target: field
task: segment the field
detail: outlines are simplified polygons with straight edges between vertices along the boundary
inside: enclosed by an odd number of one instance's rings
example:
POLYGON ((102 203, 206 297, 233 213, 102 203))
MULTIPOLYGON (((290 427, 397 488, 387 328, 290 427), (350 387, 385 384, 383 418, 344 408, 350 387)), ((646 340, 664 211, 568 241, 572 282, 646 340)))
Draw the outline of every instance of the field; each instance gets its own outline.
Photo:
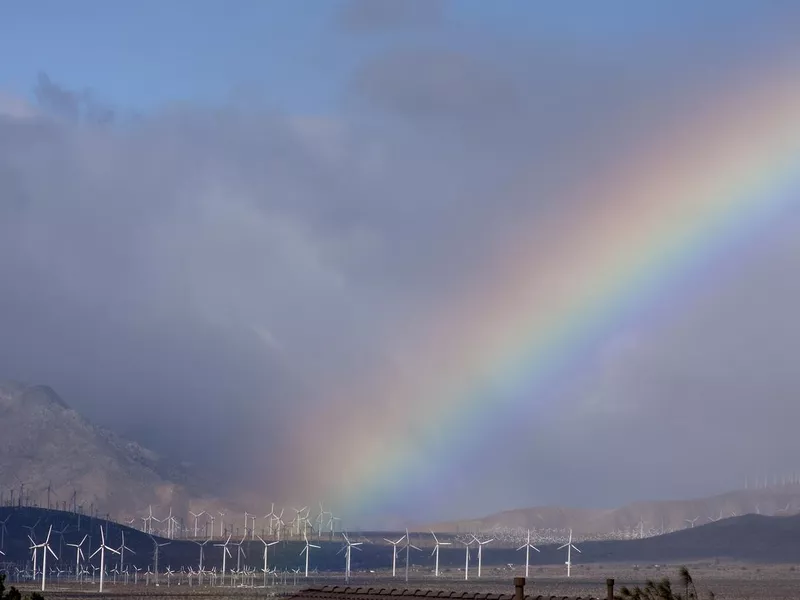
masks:
MULTIPOLYGON (((712 590, 718 599, 744 600, 774 600, 800 597, 800 571, 791 565, 759 565, 729 562, 717 564, 705 562, 688 565, 703 599, 712 590)), ((678 565, 660 566, 612 565, 574 565, 573 575, 568 581, 562 567, 550 566, 532 568, 526 589, 527 595, 596 597, 605 598, 605 579, 612 576, 615 580, 617 592, 622 585, 631 586, 666 576, 676 579, 678 565)), ((306 579, 299 577, 295 586, 292 575, 283 583, 261 587, 261 581, 256 577, 256 587, 233 587, 188 586, 185 578, 179 585, 175 578, 168 587, 162 577, 161 586, 129 585, 107 583, 103 596, 114 598, 184 598, 190 596, 201 598, 287 597, 309 585, 345 585, 340 574, 322 574, 306 579)), ((394 580, 389 572, 357 573, 349 585, 382 588, 403 588, 466 591, 473 593, 513 593, 513 577, 520 574, 518 569, 487 568, 481 580, 464 581, 460 572, 448 571, 436 580, 430 574, 417 570, 411 573, 407 585, 401 572, 394 580)), ((49 582, 45 595, 47 599, 97 598, 97 585, 49 582)), ((22 592, 36 591, 38 586, 23 584, 18 586, 22 592)))

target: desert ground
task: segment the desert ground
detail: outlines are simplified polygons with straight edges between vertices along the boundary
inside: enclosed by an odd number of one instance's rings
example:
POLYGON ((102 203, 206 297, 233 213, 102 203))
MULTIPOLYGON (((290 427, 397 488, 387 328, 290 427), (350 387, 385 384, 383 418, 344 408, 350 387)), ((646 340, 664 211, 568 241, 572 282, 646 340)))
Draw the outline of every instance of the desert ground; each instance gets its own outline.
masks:
MULTIPOLYGON (((705 562, 687 564, 702 598, 707 598, 710 591, 719 599, 742 600, 776 600, 800 597, 800 569, 792 565, 773 565, 727 562, 705 562)), ((605 580, 612 576, 615 580, 617 593, 622 585, 630 587, 667 576, 676 582, 679 565, 636 565, 609 564, 605 565, 574 565, 571 579, 567 579, 561 566, 532 567, 526 586, 526 595, 531 595, 605 598, 605 580)), ((162 581, 159 587, 107 583, 102 597, 134 599, 139 598, 182 598, 191 596, 213 598, 287 597, 310 585, 345 585, 341 573, 326 573, 307 578, 299 577, 296 586, 290 577, 285 584, 261 586, 236 588, 187 585, 185 580, 178 585, 174 579, 169 587, 162 581)), ((390 572, 358 573, 351 578, 350 586, 467 591, 477 593, 513 593, 513 577, 520 575, 519 569, 486 568, 483 578, 464 581, 460 572, 451 569, 435 580, 431 574, 416 570, 410 574, 407 584, 401 571, 393 580, 390 572)), ((51 582, 44 595, 48 599, 98 598, 97 585, 51 582)), ((39 589, 37 585, 24 584, 16 586, 25 594, 39 589)))

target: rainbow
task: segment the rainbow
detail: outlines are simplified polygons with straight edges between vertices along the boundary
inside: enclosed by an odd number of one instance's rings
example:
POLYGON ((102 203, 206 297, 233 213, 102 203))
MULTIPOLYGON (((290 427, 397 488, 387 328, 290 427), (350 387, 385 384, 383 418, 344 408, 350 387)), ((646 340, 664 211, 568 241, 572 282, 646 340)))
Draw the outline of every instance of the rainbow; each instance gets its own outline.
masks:
POLYGON ((504 248, 509 261, 476 278, 470 289, 420 328, 428 333, 415 346, 414 361, 403 364, 392 377, 371 383, 357 394, 333 400, 325 421, 343 438, 335 453, 314 473, 336 492, 335 504, 355 513, 391 503, 389 496, 413 480, 424 481, 432 458, 446 461, 458 449, 446 448, 451 431, 475 430, 492 410, 522 410, 527 417, 560 374, 597 348, 632 313, 669 296, 668 291, 688 279, 699 264, 712 265, 733 246, 770 228, 775 219, 798 204, 800 185, 800 80, 778 68, 743 86, 726 88, 716 97, 724 100, 667 132, 647 153, 630 157, 617 172, 574 193, 595 198, 594 210, 552 215, 552 226, 535 228, 549 233, 530 241, 521 237, 504 248))

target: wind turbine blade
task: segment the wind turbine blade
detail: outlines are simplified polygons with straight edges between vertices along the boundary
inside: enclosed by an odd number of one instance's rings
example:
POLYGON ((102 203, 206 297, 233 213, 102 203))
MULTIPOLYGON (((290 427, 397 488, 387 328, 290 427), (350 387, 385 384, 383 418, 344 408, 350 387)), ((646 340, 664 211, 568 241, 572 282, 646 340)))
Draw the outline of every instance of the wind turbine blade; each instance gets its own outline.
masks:
POLYGON ((48 546, 46 546, 46 548, 55 559, 58 560, 58 558, 57 556, 52 549, 48 546))

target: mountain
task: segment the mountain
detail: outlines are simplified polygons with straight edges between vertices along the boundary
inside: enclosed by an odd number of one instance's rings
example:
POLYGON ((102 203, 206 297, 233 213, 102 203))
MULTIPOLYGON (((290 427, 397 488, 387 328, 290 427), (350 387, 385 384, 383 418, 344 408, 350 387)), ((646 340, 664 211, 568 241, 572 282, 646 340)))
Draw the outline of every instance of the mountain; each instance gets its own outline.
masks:
MULTIPOLYGON (((74 410, 50 387, 12 382, 0 382, 0 504, 19 504, 21 492, 24 504, 31 504, 69 509, 83 505, 83 512, 100 512, 121 519, 137 517, 147 510, 148 505, 172 508, 175 515, 186 515, 194 500, 205 495, 190 483, 198 480, 185 467, 171 463, 152 451, 91 423, 74 410)), ((213 499, 203 498, 204 506, 214 505, 213 499)))
POLYGON ((786 516, 800 512, 800 484, 791 483, 764 488, 737 490, 705 498, 685 500, 635 502, 616 509, 589 509, 545 506, 510 510, 475 519, 441 523, 419 529, 424 530, 432 528, 438 531, 489 531, 495 529, 572 529, 579 536, 590 536, 643 529, 645 533, 662 532, 691 528, 692 524, 701 525, 726 517, 757 513, 768 515, 786 516))
MULTIPOLYGON (((759 563, 795 563, 800 561, 800 515, 785 517, 745 515, 650 538, 621 541, 599 541, 578 543, 581 553, 572 555, 576 570, 598 563, 660 564, 723 559, 759 563)), ((126 564, 133 564, 145 569, 153 563, 153 540, 140 531, 115 523, 60 511, 35 508, 0 508, 0 544, 6 555, 4 560, 23 563, 30 560, 29 535, 42 542, 52 526, 51 545, 59 558, 55 566, 69 567, 74 564, 75 550, 65 545, 80 543, 84 535, 89 536, 83 549, 87 558, 97 546, 102 526, 108 545, 119 548, 124 533, 126 546, 136 554, 126 553, 126 564)), ((367 570, 388 569, 392 560, 392 548, 380 537, 370 538, 358 537, 363 550, 353 555, 353 569, 364 575, 367 570)), ((199 546, 191 541, 175 539, 160 549, 160 564, 164 567, 197 566, 199 559, 199 546)), ((342 539, 330 540, 324 535, 322 540, 312 539, 320 548, 312 553, 313 567, 323 571, 343 571, 342 539)), ((504 568, 508 565, 520 565, 524 558, 514 544, 491 544, 484 548, 482 556, 483 565, 504 568)), ((269 550, 270 565, 285 569, 295 567, 304 542, 283 540, 269 550)), ((531 557, 532 566, 562 565, 565 557, 557 543, 537 545, 541 552, 531 557)), ((444 570, 461 568, 464 563, 464 549, 460 545, 442 546, 439 561, 444 570)), ((430 534, 419 540, 411 538, 423 548, 411 554, 411 564, 429 571, 433 561, 430 551, 430 534)), ((257 568, 261 565, 263 546, 259 539, 243 541, 244 565, 257 568)), ((204 554, 205 568, 221 567, 222 550, 207 543, 204 554)), ((169 540, 157 537, 156 542, 162 544, 169 540)), ((454 541, 444 535, 441 540, 454 541)), ((99 555, 92 562, 99 564, 99 555)), ((112 557, 113 565, 119 557, 112 557)))

